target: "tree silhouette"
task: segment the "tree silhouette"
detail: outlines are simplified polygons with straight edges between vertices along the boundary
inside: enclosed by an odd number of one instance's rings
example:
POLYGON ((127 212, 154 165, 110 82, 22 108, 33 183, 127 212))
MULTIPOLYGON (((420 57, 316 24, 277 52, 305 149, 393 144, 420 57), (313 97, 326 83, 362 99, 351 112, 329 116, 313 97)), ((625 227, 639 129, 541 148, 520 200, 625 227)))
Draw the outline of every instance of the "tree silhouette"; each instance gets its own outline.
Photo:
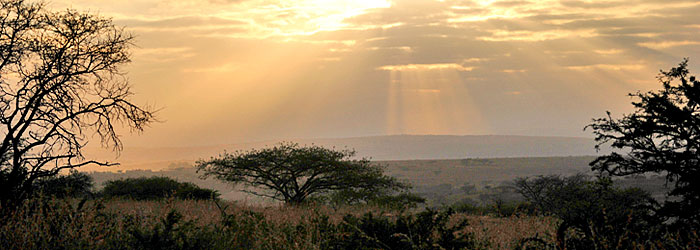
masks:
POLYGON ((687 58, 677 66, 667 71, 661 71, 658 78, 664 89, 642 93, 629 94, 638 100, 631 102, 636 111, 615 120, 608 111, 607 117, 596 119, 586 128, 592 128, 599 146, 608 143, 619 151, 599 157, 591 163, 593 169, 615 176, 620 176, 651 173, 665 174, 667 179, 674 186, 669 195, 677 198, 666 201, 659 212, 659 215, 677 219, 682 222, 690 222, 697 225, 700 220, 700 84, 694 76, 690 76, 687 67, 687 58))
POLYGON ((271 148, 244 152, 238 151, 232 154, 226 153, 206 161, 198 161, 197 165, 198 171, 204 171, 203 177, 213 176, 220 180, 261 189, 264 191, 245 190, 243 191, 259 196, 266 197, 292 204, 302 203, 310 197, 340 191, 345 191, 371 195, 379 195, 384 194, 388 191, 397 191, 408 187, 394 178, 384 175, 383 170, 380 166, 372 165, 368 159, 353 160, 354 151, 346 150, 332 150, 317 146, 300 147, 297 143, 282 143, 271 148))
POLYGON ((45 10, 43 4, 26 2, 22 0, 0 0, 0 207, 6 208, 26 198, 32 192, 32 182, 38 178, 54 175, 63 169, 70 169, 90 164, 107 165, 111 163, 86 160, 81 151, 91 136, 99 136, 102 146, 118 150, 123 148, 115 128, 122 126, 140 131, 154 120, 153 112, 147 107, 140 107, 130 101, 132 94, 128 82, 119 68, 129 62, 129 49, 132 43, 132 36, 112 24, 111 20, 70 10, 59 12, 45 10))

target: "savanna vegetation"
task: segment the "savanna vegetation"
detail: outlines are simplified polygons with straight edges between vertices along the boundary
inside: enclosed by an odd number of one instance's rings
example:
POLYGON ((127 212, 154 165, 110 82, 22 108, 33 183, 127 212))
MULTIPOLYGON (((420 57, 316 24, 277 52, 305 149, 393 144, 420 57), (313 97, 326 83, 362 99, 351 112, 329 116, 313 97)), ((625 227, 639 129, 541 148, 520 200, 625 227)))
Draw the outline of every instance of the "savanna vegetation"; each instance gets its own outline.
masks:
MULTIPOLYGON (((596 175, 546 175, 517 178, 501 185, 463 183, 456 189, 451 186, 410 187, 410 179, 389 175, 384 165, 354 158, 354 151, 284 143, 274 147, 222 155, 196 163, 201 178, 214 177, 228 185, 242 187, 244 191, 274 201, 265 205, 252 205, 220 199, 217 191, 167 177, 124 178, 106 181, 102 187, 95 187, 92 176, 73 170, 89 164, 108 166, 114 163, 84 159, 82 151, 93 133, 106 148, 122 149, 117 127, 123 126, 139 132, 155 120, 153 109, 132 103, 128 84, 119 68, 129 61, 129 51, 133 38, 107 19, 70 10, 61 12, 47 11, 42 4, 18 0, 0 0, 0 248, 5 249, 699 249, 700 245, 698 234, 700 198, 698 156, 700 137, 700 83, 687 69, 687 60, 659 75, 661 90, 632 94, 635 111, 618 119, 609 113, 588 126, 600 144, 610 144, 616 151, 596 158, 590 164, 596 175), (662 179, 669 190, 664 197, 656 196, 639 184, 662 179), (454 200, 447 199, 436 202, 430 195, 447 191, 454 200)), ((464 164, 488 164, 489 159, 467 159, 464 164)))

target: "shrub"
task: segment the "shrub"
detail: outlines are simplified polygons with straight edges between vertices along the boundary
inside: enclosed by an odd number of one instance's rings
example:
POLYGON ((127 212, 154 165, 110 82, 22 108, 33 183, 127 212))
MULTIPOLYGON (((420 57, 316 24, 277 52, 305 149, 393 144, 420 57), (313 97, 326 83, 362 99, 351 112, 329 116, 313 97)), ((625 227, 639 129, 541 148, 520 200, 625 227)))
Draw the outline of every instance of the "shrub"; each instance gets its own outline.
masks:
POLYGON ((418 207, 416 205, 425 203, 425 198, 412 193, 401 193, 394 195, 386 195, 380 196, 368 201, 368 204, 376 206, 395 210, 399 210, 418 207))
POLYGON ((54 196, 58 198, 73 197, 73 198, 88 197, 92 197, 93 193, 92 191, 94 184, 92 177, 84 173, 79 172, 76 170, 71 170, 68 175, 57 175, 44 177, 39 179, 33 183, 35 190, 39 193, 46 196, 54 196))
POLYGON ((172 209, 160 222, 150 227, 145 227, 139 224, 131 225, 128 231, 130 237, 124 237, 129 239, 128 244, 130 249, 146 250, 151 249, 196 250, 201 249, 211 249, 214 244, 214 235, 210 228, 204 228, 195 225, 194 221, 183 221, 181 214, 172 209))
POLYGON ((451 206, 456 212, 469 214, 484 215, 489 215, 501 217, 506 217, 522 215, 522 214, 529 215, 533 215, 537 214, 537 207, 530 202, 516 201, 511 201, 507 202, 500 200, 495 200, 493 204, 485 205, 479 205, 477 202, 466 199, 451 206))
POLYGON ((342 222, 337 226, 335 235, 321 247, 325 249, 477 249, 487 247, 485 242, 475 240, 473 234, 464 232, 468 224, 466 220, 462 220, 451 226, 447 225, 455 211, 451 210, 441 212, 429 210, 417 214, 399 215, 394 219, 384 216, 374 216, 371 212, 364 214, 361 218, 350 215, 345 216, 342 222))
POLYGON ((108 198, 118 197, 129 198, 139 200, 160 199, 170 197, 174 197, 182 199, 218 199, 219 194, 217 191, 198 187, 191 183, 182 183, 167 177, 143 177, 139 178, 131 178, 108 181, 103 189, 102 194, 108 198))
POLYGON ((329 204, 333 206, 349 206, 361 204, 365 204, 393 210, 402 210, 416 207, 420 204, 425 203, 425 198, 422 197, 413 193, 405 192, 391 194, 389 190, 379 190, 373 193, 368 191, 366 192, 358 192, 351 190, 341 190, 343 191, 333 192, 326 195, 314 197, 316 202, 321 203, 329 204))
POLYGON ((557 243, 559 248, 575 249, 628 248, 637 243, 653 237, 653 227, 662 223, 654 220, 651 214, 655 201, 644 191, 632 188, 628 189, 613 188, 611 179, 601 178, 595 181, 590 181, 587 176, 577 175, 572 177, 542 176, 534 179, 524 178, 519 179, 515 182, 519 192, 542 212, 557 217, 562 220, 557 231, 557 243))

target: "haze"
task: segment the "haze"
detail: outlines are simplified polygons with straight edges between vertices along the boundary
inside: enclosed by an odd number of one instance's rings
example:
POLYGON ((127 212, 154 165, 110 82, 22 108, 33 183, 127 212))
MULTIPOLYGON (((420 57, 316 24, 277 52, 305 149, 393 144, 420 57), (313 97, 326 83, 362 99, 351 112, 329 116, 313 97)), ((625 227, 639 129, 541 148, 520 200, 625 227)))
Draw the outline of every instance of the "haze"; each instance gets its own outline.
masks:
POLYGON ((131 64, 125 68, 139 102, 162 107, 158 117, 164 122, 156 124, 140 135, 124 135, 126 146, 177 146, 225 144, 287 138, 313 138, 403 134, 503 134, 561 136, 591 136, 583 128, 592 118, 604 115, 607 109, 618 115, 631 110, 626 93, 659 88, 655 78, 659 70, 673 67, 688 56, 692 73, 700 70, 700 3, 696 1, 643 0, 624 1, 381 1, 169 0, 76 1, 54 0, 48 6, 55 9, 73 8, 109 17, 137 37, 131 64))

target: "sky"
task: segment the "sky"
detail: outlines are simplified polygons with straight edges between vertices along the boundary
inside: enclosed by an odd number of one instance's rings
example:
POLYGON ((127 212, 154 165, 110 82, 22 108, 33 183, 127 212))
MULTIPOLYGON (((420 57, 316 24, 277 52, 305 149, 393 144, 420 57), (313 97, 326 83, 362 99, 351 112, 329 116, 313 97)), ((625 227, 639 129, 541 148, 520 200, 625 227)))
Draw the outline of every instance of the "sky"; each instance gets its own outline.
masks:
POLYGON ((338 1, 304 0, 291 1, 279 0, 52 0, 47 6, 54 10, 72 8, 107 17, 136 37, 131 63, 123 68, 133 86, 135 102, 159 107, 158 121, 141 134, 125 134, 122 138, 126 146, 170 146, 211 145, 282 139, 341 137, 405 134, 593 136, 582 128, 609 109, 616 116, 632 111, 627 93, 661 88, 655 78, 660 69, 669 69, 688 56, 691 73, 700 71, 700 2, 675 0, 535 1, 506 1, 482 0, 470 1, 356 0, 338 1))

